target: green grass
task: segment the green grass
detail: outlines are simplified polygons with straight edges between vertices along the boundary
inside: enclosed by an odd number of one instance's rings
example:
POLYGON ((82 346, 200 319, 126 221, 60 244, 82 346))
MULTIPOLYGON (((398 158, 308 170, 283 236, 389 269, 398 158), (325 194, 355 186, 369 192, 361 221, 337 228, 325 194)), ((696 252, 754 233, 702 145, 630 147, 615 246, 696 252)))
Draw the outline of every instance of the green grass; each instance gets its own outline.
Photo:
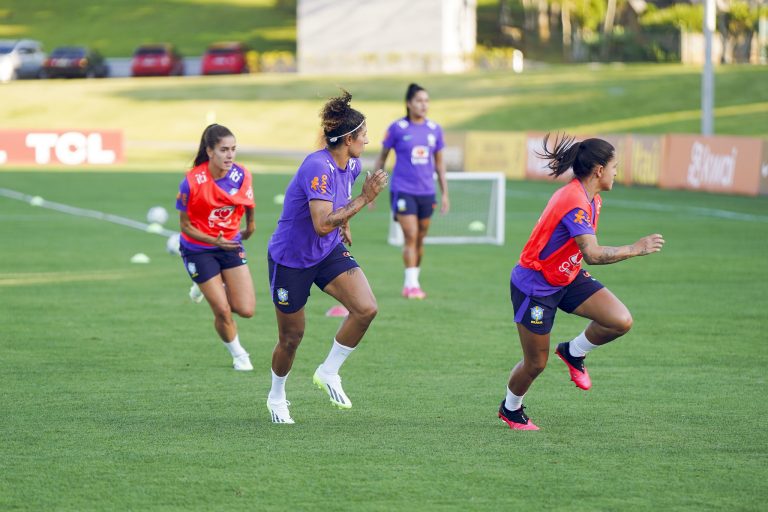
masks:
MULTIPOLYGON (((345 387, 356 404, 351 411, 336 411, 311 383, 311 373, 326 354, 339 321, 322 315, 334 302, 315 289, 307 308, 307 332, 287 385, 296 426, 271 426, 264 403, 269 384, 269 360, 277 336, 266 276, 265 247, 280 210, 271 201, 291 177, 284 175, 255 175, 257 233, 247 244, 257 296, 257 315, 239 323, 242 340, 257 368, 252 374, 237 374, 215 336, 209 309, 186 300, 189 281, 178 259, 165 253, 163 238, 100 221, 74 217, 0 197, 0 236, 6 242, 0 254, 0 410, 2 414, 0 453, 0 510, 587 510, 761 510, 764 506, 768 437, 765 432, 766 298, 768 235, 768 199, 620 187, 605 195, 599 240, 605 244, 624 244, 652 232, 664 233, 667 243, 662 253, 590 270, 632 310, 636 325, 626 337, 589 355, 594 388, 586 393, 575 388, 555 358, 526 398, 529 414, 543 430, 537 433, 511 432, 494 416, 510 369, 521 356, 508 297, 508 274, 553 185, 545 183, 508 182, 506 246, 429 246, 421 278, 429 299, 411 303, 399 297, 402 274, 399 250, 386 244, 387 211, 363 211, 353 221, 354 253, 372 284, 381 311, 361 345, 343 367, 345 387), (131 265, 127 260, 138 251, 152 257, 150 265, 131 265), (718 217, 715 209, 746 214, 742 221, 718 217)), ((163 204, 170 209, 181 174, 3 173, 1 186, 56 201, 142 220, 149 206, 163 204)), ((552 340, 569 339, 584 327, 584 321, 561 313, 552 340)))
POLYGON ((48 52, 59 45, 89 45, 98 49, 107 57, 127 57, 132 55, 136 47, 145 43, 171 42, 177 45, 183 54, 189 56, 200 55, 211 42, 235 40, 246 43, 256 51, 296 51, 296 25, 295 2, 282 0, 102 0, 98 2, 75 0, 4 0, 0 6, 0 38, 31 38, 41 41, 48 52))
MULTIPOLYGON (((520 75, 502 72, 436 76, 338 77, 313 77, 297 75, 264 75, 143 79, 114 79, 99 81, 21 81, 3 85, 0 106, 0 129, 116 129, 125 131, 127 166, 149 169, 183 170, 189 163, 204 126, 213 118, 234 130, 241 148, 251 147, 305 151, 316 146, 319 134, 318 114, 326 98, 337 94, 341 85, 354 93, 353 105, 367 115, 371 154, 378 151, 386 126, 403 113, 403 94, 408 81, 415 80, 429 89, 432 98, 430 116, 448 131, 482 130, 507 131, 567 131, 578 134, 700 132, 700 69, 677 65, 586 66, 580 65, 531 70, 520 75)), ((764 66, 719 67, 716 74, 715 131, 719 135, 768 136, 768 68, 764 66)), ((249 156, 246 162, 260 170, 274 169, 249 156)))

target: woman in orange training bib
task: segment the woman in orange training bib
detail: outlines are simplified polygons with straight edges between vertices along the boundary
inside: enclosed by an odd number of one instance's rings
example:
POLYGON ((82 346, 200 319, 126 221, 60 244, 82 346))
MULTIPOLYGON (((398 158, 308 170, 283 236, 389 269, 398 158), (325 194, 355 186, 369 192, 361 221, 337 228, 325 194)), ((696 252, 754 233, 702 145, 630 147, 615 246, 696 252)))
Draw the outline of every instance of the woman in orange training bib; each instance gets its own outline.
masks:
POLYGON ((234 370, 245 371, 253 370, 248 354, 240 344, 236 323, 233 318, 233 312, 244 318, 252 318, 255 308, 255 294, 242 241, 248 239, 255 230, 252 179, 250 172, 241 165, 234 162, 237 141, 231 131, 223 126, 213 123, 204 130, 193 166, 180 184, 176 207, 180 213, 180 250, 186 269, 194 283, 190 296, 194 299, 195 286, 199 286, 199 290, 206 299, 213 311, 215 329, 232 357, 234 370), (246 219, 245 230, 240 227, 243 215, 246 219))
POLYGON ((618 169, 614 146, 604 140, 593 138, 578 142, 567 136, 554 140, 554 149, 549 150, 546 135, 540 156, 548 160, 552 176, 557 177, 572 169, 575 178, 554 193, 540 217, 511 274, 511 294, 517 327, 523 351, 523 359, 513 368, 507 388, 506 397, 500 404, 498 415, 510 428, 521 430, 539 430, 523 411, 523 397, 535 379, 545 369, 550 348, 550 335, 557 308, 591 320, 586 329, 571 341, 558 344, 555 353, 567 366, 571 379, 581 389, 590 390, 591 380, 584 364, 585 357, 590 351, 627 333, 633 322, 630 312, 618 298, 581 267, 582 259, 591 265, 608 264, 660 251, 665 241, 660 234, 647 235, 631 245, 612 247, 598 245, 596 233, 602 203, 600 192, 611 190, 618 169))

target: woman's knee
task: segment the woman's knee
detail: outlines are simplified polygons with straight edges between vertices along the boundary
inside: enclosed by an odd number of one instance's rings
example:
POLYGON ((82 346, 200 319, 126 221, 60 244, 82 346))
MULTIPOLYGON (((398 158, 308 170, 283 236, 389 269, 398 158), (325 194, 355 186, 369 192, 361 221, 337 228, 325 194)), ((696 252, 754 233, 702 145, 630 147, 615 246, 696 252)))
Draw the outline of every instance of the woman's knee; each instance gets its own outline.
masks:
POLYGON ((245 304, 236 304, 232 305, 232 311, 239 315, 240 317, 245 318, 250 318, 254 316, 255 312, 255 302, 250 302, 245 304))
POLYGON ((213 313, 216 321, 221 322, 232 322, 232 309, 228 303, 215 304, 217 305, 212 306, 213 313))
POLYGON ((534 378, 541 374, 544 370, 547 364, 547 356, 543 356, 532 359, 528 359, 523 362, 523 368, 530 377, 534 378))
POLYGON ((303 330, 291 330, 279 333, 279 344, 282 349, 290 353, 294 353, 298 348, 303 338, 304 332, 303 330))
POLYGON ((632 327, 633 323, 633 319, 631 314, 627 311, 626 313, 615 318, 611 326, 616 332, 620 336, 626 334, 632 327))

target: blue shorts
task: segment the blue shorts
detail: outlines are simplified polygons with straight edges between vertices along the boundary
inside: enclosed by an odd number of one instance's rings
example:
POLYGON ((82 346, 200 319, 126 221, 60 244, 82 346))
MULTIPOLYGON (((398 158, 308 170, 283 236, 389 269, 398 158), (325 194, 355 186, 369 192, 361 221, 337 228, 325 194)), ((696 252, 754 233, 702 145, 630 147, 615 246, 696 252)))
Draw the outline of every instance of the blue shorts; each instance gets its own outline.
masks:
POLYGON ((415 195, 402 192, 398 192, 390 191, 391 208, 393 213, 394 220, 397 220, 397 215, 417 215, 418 219, 430 218, 432 216, 436 206, 436 198, 435 194, 425 195, 415 195))
POLYGON ((274 304, 282 313, 293 313, 303 308, 307 302, 313 282, 322 290, 334 279, 341 274, 353 268, 360 267, 354 258, 343 244, 339 243, 320 263, 308 268, 295 268, 287 267, 275 262, 268 252, 268 266, 270 287, 274 304))
POLYGON ((515 322, 521 324, 531 332, 542 335, 550 333, 554 324, 555 315, 558 308, 568 313, 572 313, 575 309, 595 293, 605 287, 585 270, 581 270, 573 282, 552 295, 542 297, 538 296, 528 296, 518 289, 514 284, 510 283, 512 301, 515 314, 515 322))
POLYGON ((247 264, 247 257, 244 249, 233 251, 227 251, 219 249, 207 251, 190 251, 181 246, 181 254, 184 265, 192 280, 198 284, 203 283, 217 275, 223 270, 247 264))

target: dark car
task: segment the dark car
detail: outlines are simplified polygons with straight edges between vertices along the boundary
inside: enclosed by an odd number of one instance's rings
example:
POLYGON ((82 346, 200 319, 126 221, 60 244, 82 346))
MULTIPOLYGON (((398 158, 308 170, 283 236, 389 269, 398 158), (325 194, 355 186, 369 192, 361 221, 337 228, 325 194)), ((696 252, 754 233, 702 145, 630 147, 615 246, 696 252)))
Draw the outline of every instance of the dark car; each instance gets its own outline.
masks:
POLYGON ((184 65, 183 58, 173 44, 152 44, 139 46, 133 55, 131 67, 132 76, 168 76, 175 75, 179 76, 184 74, 184 65))
POLYGON ((53 50, 45 61, 43 69, 46 76, 50 78, 103 78, 109 75, 109 68, 103 56, 97 51, 88 47, 78 46, 69 46, 65 47, 59 47, 53 50))
POLYGON ((203 56, 201 66, 203 75, 249 73, 246 55, 249 49, 241 43, 231 42, 229 43, 216 43, 208 47, 203 56))

